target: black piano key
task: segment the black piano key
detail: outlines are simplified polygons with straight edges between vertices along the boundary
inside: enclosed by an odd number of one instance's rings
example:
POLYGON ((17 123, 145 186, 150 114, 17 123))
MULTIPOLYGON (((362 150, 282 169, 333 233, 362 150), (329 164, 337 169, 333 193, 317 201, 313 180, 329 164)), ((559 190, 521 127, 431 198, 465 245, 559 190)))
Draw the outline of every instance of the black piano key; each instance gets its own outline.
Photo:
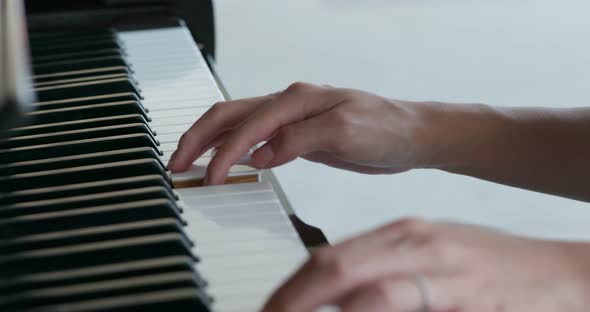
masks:
POLYGON ((121 102, 115 102, 74 107, 37 111, 26 114, 26 117, 31 119, 34 125, 39 125, 73 121, 79 121, 85 119, 103 118, 124 115, 137 114, 141 115, 147 120, 147 112, 143 107, 141 103, 136 101, 123 101, 121 102))
POLYGON ((43 83, 47 83, 54 82, 60 80, 83 78, 91 77, 96 76, 116 74, 125 74, 128 76, 132 76, 133 71, 126 66, 115 66, 111 67, 97 68, 85 70, 69 71, 64 71, 56 73, 47 74, 41 75, 34 75, 33 80, 35 84, 43 83))
POLYGON ((76 311, 92 312, 96 311, 111 312, 139 312, 180 311, 203 312, 210 312, 208 306, 211 301, 211 299, 202 293, 202 288, 183 288, 171 289, 163 291, 123 296, 105 299, 92 300, 88 301, 43 307, 38 310, 38 312, 58 311, 55 309, 60 309, 72 312, 76 311))
POLYGON ((167 199, 158 199, 154 200, 144 200, 133 202, 56 212, 30 215, 0 220, 0 237, 9 238, 19 237, 29 235, 35 235, 52 232, 85 228, 95 226, 110 225, 135 221, 150 220, 161 218, 175 218, 184 224, 175 201, 167 199))
POLYGON ((54 38, 75 38, 81 36, 97 36, 111 34, 115 33, 114 29, 104 28, 105 29, 85 30, 70 30, 66 32, 62 31, 55 31, 33 32, 29 33, 29 40, 41 40, 45 39, 50 40, 54 38))
POLYGON ((67 84, 78 83, 103 80, 124 78, 129 79, 133 79, 133 77, 126 73, 115 73, 113 74, 97 75, 77 78, 59 79, 54 80, 45 82, 34 83, 34 87, 37 88, 52 86, 67 85, 67 84))
POLYGON ((24 252, 30 250, 62 247, 66 246, 92 243, 96 242, 161 234, 172 233, 184 234, 181 223, 178 220, 171 218, 146 221, 132 222, 113 225, 90 227, 82 229, 63 231, 6 239, 0 240, 0 254, 6 255, 12 253, 24 252))
POLYGON ((130 295, 141 293, 156 291, 162 291, 177 288, 187 287, 200 288, 194 273, 190 271, 181 271, 118 279, 89 283, 78 284, 41 289, 36 289, 21 293, 18 293, 5 296, 0 296, 0 308, 8 310, 15 310, 28 309, 45 305, 66 304, 79 301, 112 298, 117 296, 130 295))
POLYGON ((44 306, 33 310, 36 312, 62 311, 75 312, 91 312, 95 311, 108 312, 140 312, 180 311, 203 312, 209 312, 209 306, 212 300, 204 292, 200 287, 194 287, 171 288, 159 291, 147 292, 76 302, 44 306))
POLYGON ((131 176, 140 176, 154 174, 158 174, 163 176, 167 175, 166 170, 159 160, 147 158, 142 159, 103 164, 74 167, 21 174, 4 177, 0 177, 0 193, 5 193, 23 190, 64 185, 130 177, 131 176))
MULTIPOLYGON (((80 269, 61 271, 57 271, 27 275, 22 275, 6 278, 0 285, 0 294, 14 293, 34 289, 69 285, 77 283, 83 283, 103 281, 112 279, 142 276, 150 274, 158 274, 182 271, 191 271, 195 272, 194 265, 194 259, 184 256, 173 256, 154 259, 135 261, 109 265, 102 265, 80 269)), ((206 283, 202 278, 199 282, 202 287, 206 287, 206 283)))
MULTIPOLYGON (((108 41, 121 43, 117 37, 114 33, 104 34, 97 35, 71 36, 67 36, 48 38, 39 39, 35 39, 29 40, 29 45, 31 49, 40 50, 47 50, 48 47, 57 47, 63 45, 68 45, 74 42, 79 45, 82 44, 86 44, 98 41, 108 41)), ((43 57, 43 56, 38 55, 32 59, 43 57)), ((59 55, 65 53, 56 53, 59 55)))
POLYGON ((192 254, 190 240, 181 234, 161 234, 137 238, 123 239, 104 242, 63 247, 28 251, 20 253, 7 255, 0 255, 0 277, 4 275, 54 271, 74 269, 83 267, 118 263, 137 260, 158 258, 168 256, 187 256, 197 258, 192 254))
POLYGON ((63 44, 51 46, 40 46, 30 50, 33 58, 37 57, 41 57, 45 55, 51 55, 65 53, 72 53, 88 51, 94 50, 115 49, 121 48, 121 45, 118 41, 110 39, 102 39, 104 40, 87 41, 78 43, 74 42, 63 44))
POLYGON ((158 151, 158 143, 150 134, 134 134, 93 139, 80 140, 35 146, 0 150, 0 164, 30 161, 42 159, 61 157, 125 149, 143 147, 150 147, 158 151))
POLYGON ((5 137, 11 137, 30 136, 34 135, 54 133, 58 132, 76 130, 108 126, 123 125, 137 123, 148 124, 148 120, 143 115, 137 114, 130 114, 126 115, 107 117, 93 118, 81 120, 76 120, 54 123, 49 123, 37 125, 14 128, 7 131, 2 135, 5 137))
MULTIPOLYGON (((152 148, 147 147, 145 148, 137 148, 79 155, 47 159, 16 163, 4 164, 0 164, 0 176, 5 176, 43 171, 52 170, 63 169, 82 166, 93 165, 149 158, 159 160, 160 153, 152 148)), ((161 162, 162 167, 166 167, 161 162)))
POLYGON ((123 56, 119 55, 117 56, 113 56, 67 60, 57 61, 40 63, 33 66, 33 72, 39 75, 62 72, 65 71, 71 71, 91 69, 118 66, 125 66, 129 67, 129 65, 126 61, 123 56))
POLYGON ((110 192, 70 197, 46 200, 19 203, 8 205, 0 206, 0 219, 26 215, 76 209, 129 202, 134 201, 153 199, 163 199, 176 200, 175 194, 169 192, 167 188, 157 186, 145 188, 110 192))
POLYGON ((90 58, 103 57, 124 56, 126 52, 120 49, 104 49, 102 50, 95 50, 73 53, 68 53, 56 54, 41 56, 37 57, 32 60, 34 66, 48 62, 62 61, 75 59, 90 58))
POLYGON ((9 193, 0 194, 0 205, 5 205, 26 202, 76 196, 86 195, 128 189, 144 188, 156 186, 165 187, 171 191, 171 183, 169 178, 159 175, 148 175, 142 176, 100 181, 53 187, 44 188, 40 188, 9 193))
POLYGON ((43 34, 43 36, 39 36, 38 34, 30 34, 34 37, 29 37, 29 43, 31 47, 35 46, 35 47, 39 46, 43 47, 49 45, 69 44, 73 42, 91 41, 106 40, 117 40, 115 32, 111 31, 101 31, 103 32, 83 33, 77 33, 63 32, 59 33, 43 34))
POLYGON ((129 79, 123 78, 119 78, 117 79, 113 79, 97 81, 77 83, 71 84, 36 88, 38 100, 41 101, 49 101, 88 96, 103 95, 121 93, 135 93, 139 97, 140 93, 136 86, 135 82, 129 79))
POLYGON ((119 42, 118 38, 115 33, 108 33, 89 35, 79 35, 75 36, 69 35, 57 35, 50 38, 38 38, 29 40, 29 47, 33 50, 40 50, 45 51, 55 47, 68 46, 79 46, 91 44, 98 42, 119 42))
POLYGON ((154 134, 150 128, 146 123, 133 123, 135 124, 117 125, 93 128, 73 130, 50 133, 26 136, 15 137, 4 139, 0 139, 0 149, 6 149, 22 147, 55 143, 71 141, 83 139, 89 139, 131 134, 142 133, 148 134, 153 136, 154 134))
POLYGON ((97 104, 111 103, 113 102, 132 101, 141 102, 141 101, 137 94, 129 92, 130 93, 120 93, 110 94, 98 96, 90 96, 75 98, 71 98, 59 100, 52 101, 40 102, 35 103, 35 108, 38 110, 59 109, 64 108, 68 108, 80 106, 87 106, 97 104))

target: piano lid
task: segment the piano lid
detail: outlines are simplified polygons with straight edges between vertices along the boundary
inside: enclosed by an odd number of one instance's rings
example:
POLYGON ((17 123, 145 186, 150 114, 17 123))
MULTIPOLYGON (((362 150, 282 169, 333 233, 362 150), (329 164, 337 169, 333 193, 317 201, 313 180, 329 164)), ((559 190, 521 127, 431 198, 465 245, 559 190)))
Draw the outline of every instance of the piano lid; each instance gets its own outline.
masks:
POLYGON ((30 62, 24 5, 22 1, 18 0, 12 1, 0 1, 0 130, 9 127, 19 120, 18 116, 24 112, 29 111, 34 100, 34 93, 32 90, 32 86, 30 62))

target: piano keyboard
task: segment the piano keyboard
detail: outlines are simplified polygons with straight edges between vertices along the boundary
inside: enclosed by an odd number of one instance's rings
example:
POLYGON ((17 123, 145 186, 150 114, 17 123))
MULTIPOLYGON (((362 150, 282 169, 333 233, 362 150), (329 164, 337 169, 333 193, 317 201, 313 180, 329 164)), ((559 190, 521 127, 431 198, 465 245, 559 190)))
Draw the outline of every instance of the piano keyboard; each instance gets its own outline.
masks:
POLYGON ((192 37, 184 26, 124 31, 104 31, 61 34, 31 34, 35 87, 39 100, 36 111, 28 114, 31 125, 11 129, 6 137, 0 139, 0 301, 0 311, 158 311, 166 308, 176 311, 257 311, 271 292, 308 256, 271 183, 260 181, 260 172, 244 164, 234 166, 228 181, 241 183, 211 187, 199 187, 211 154, 202 156, 187 173, 169 174, 165 166, 182 133, 214 103, 224 99, 192 37))

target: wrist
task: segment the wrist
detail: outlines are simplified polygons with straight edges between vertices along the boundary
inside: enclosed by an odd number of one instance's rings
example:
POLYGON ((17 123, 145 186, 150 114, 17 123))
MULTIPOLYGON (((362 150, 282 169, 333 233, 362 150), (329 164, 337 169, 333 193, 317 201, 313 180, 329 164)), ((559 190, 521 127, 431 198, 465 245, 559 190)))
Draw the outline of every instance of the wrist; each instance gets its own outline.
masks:
POLYGON ((502 114, 492 107, 480 104, 457 104, 437 102, 422 102, 413 104, 416 118, 416 125, 413 130, 411 139, 414 145, 417 168, 423 168, 436 169, 453 172, 470 171, 490 163, 493 159, 499 144, 502 144, 502 133, 507 130, 506 121, 502 114))

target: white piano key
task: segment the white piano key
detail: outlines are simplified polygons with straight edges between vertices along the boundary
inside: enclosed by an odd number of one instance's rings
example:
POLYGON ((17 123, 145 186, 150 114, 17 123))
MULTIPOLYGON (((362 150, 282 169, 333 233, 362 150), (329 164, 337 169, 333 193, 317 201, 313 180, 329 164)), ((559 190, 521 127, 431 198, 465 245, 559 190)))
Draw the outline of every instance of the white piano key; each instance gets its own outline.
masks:
MULTIPOLYGON (((181 189, 177 191, 183 196, 189 196, 195 198, 202 196, 224 196, 230 194, 236 194, 256 192, 266 192, 273 191, 272 186, 267 182, 263 182, 259 183, 245 183, 237 185, 225 185, 217 186, 209 188, 201 188, 181 189)), ((208 154, 211 155, 211 152, 208 154)))
MULTIPOLYGON (((307 257, 305 250, 296 244, 293 244, 293 251, 277 253, 257 253, 259 254, 248 253, 241 257, 241 261, 237 261, 228 257, 215 259, 215 261, 209 261, 205 260, 207 254, 199 251, 198 244, 195 248, 195 253, 199 254, 203 259, 199 265, 199 270, 204 273, 205 277, 210 272, 212 276, 208 276, 209 280, 213 282, 218 276, 220 279, 224 276, 224 272, 231 269, 239 269, 260 271, 261 268, 293 262, 300 263, 307 257)), ((295 270, 290 271, 285 271, 281 276, 277 275, 276 278, 284 278, 295 270)))
POLYGON ((150 122, 150 126, 154 127, 163 126, 172 126, 178 124, 183 125, 188 124, 192 124, 196 121, 195 120, 193 115, 189 115, 180 114, 167 117, 159 117, 154 119, 150 122))
POLYGON ((204 81, 207 76, 202 73, 206 66, 188 64, 180 62, 176 64, 173 63, 154 65, 148 68, 149 62, 144 63, 137 63, 133 64, 132 68, 135 77, 146 79, 161 79, 168 77, 167 81, 174 82, 183 82, 178 78, 187 78, 203 80, 204 81), (178 76, 174 77, 175 76, 165 73, 171 73, 177 70, 178 76))
MULTIPOLYGON (((188 223, 186 234, 196 242, 194 252, 202 259, 197 268, 210 284, 208 291, 215 299, 212 311, 258 311, 271 293, 278 286, 307 259, 307 252, 270 184, 266 183, 249 183, 243 184, 181 189, 176 190, 182 200, 178 203, 184 208, 184 217, 188 223)), ((176 148, 181 135, 216 102, 223 100, 223 96, 209 70, 205 61, 187 29, 183 27, 172 27, 153 30, 126 31, 117 34, 124 46, 144 98, 142 102, 149 111, 151 126, 157 133, 164 153, 161 160, 167 163, 171 154, 176 148)), ((212 154, 209 150, 203 157, 199 158, 187 173, 170 175, 174 181, 203 177, 212 154)), ((237 165, 232 168, 232 174, 258 174, 258 171, 249 166, 237 165)))
POLYGON ((290 268, 293 265, 289 263, 285 265, 279 266, 267 267, 264 272, 258 271, 251 271, 239 269, 226 269, 224 276, 220 277, 218 280, 219 282, 228 283, 239 283, 244 281, 249 282, 257 280, 267 280, 271 279, 285 271, 286 267, 290 268))
POLYGON ((158 135, 166 135, 164 134, 177 135, 177 143, 181 136, 181 135, 189 129, 192 125, 193 124, 178 124, 180 125, 168 126, 151 126, 151 130, 152 129, 157 132, 158 135))
MULTIPOLYGON (((271 224, 264 224, 264 235, 261 236, 261 232, 253 232, 254 236, 246 236, 246 228, 242 226, 242 228, 238 227, 244 223, 234 223, 233 226, 241 229, 239 231, 229 230, 232 226, 224 226, 225 230, 220 232, 219 228, 219 224, 200 224, 199 238, 205 240, 209 240, 228 241, 219 239, 222 237, 233 237, 234 240, 247 241, 255 240, 256 241, 263 241, 269 239, 268 233, 272 233, 272 237, 279 239, 282 238, 288 241, 292 230, 289 227, 287 222, 283 223, 271 224)), ((196 224, 191 226, 197 226, 196 224)))
MULTIPOLYGON (((164 155, 159 158, 165 163, 167 163, 170 159, 171 155, 173 151, 164 151, 164 155)), ((210 151, 203 153, 202 157, 210 157, 210 151)))
MULTIPOLYGON (((200 116, 206 112, 210 108, 206 107, 201 107, 193 106, 195 107, 176 108, 165 110, 155 110, 157 111, 151 110, 147 114, 155 120, 159 118, 165 118, 179 115, 180 114, 187 116, 200 116)), ((149 103, 145 103, 146 106, 149 107, 149 103)))
MULTIPOLYGON (((178 50, 171 49, 167 50, 162 50, 162 52, 167 51, 167 57, 174 60, 189 60, 193 62, 195 61, 194 52, 192 51, 178 50)), ((152 62, 155 60, 159 60, 162 58, 157 55, 140 55, 133 58, 134 63, 145 62, 152 62)), ((139 52, 139 47, 135 45, 131 46, 127 44, 126 49, 127 52, 135 53, 139 52)))
MULTIPOLYGON (((175 173, 171 174, 171 178, 173 182, 183 182, 190 181, 201 180, 205 177, 206 173, 207 167, 194 164, 186 171, 181 173, 175 173)), ((235 165, 230 168, 229 177, 251 176, 259 175, 259 172, 251 167, 243 165, 235 165)))
MULTIPOLYGON (((189 88, 194 88, 190 94, 196 95, 200 95, 200 97, 205 99, 217 97, 213 89, 206 87, 197 87, 189 81, 190 82, 177 82, 173 83, 167 82, 158 82, 156 88, 148 91, 143 91, 143 93, 146 98, 151 97, 170 98, 174 99, 175 96, 182 95, 178 93, 180 89, 181 90, 185 90, 189 88)), ((144 87, 148 83, 140 83, 139 86, 144 87)))
MULTIPOLYGON (((217 216, 216 219, 220 223, 227 225, 239 225, 244 222, 264 222, 264 224, 269 226, 273 226, 281 224, 287 224, 291 222, 284 218, 284 216, 280 214, 242 214, 242 215, 230 218, 226 218, 217 216)), ((202 210, 204 215, 217 215, 216 209, 212 209, 213 211, 202 210)), ((275 209, 279 209, 278 207, 275 209)))
POLYGON ((168 133, 162 133, 159 131, 154 127, 151 128, 159 134, 156 137, 161 144, 164 143, 178 143, 179 139, 182 134, 182 132, 168 133))
POLYGON ((190 194, 184 196, 183 198, 186 204, 190 206, 194 204, 199 205, 203 209, 208 209, 212 207, 225 206, 238 205, 245 202, 254 202, 256 203, 261 202, 274 201, 278 201, 275 195, 271 190, 267 192, 252 193, 234 194, 229 194, 226 196, 200 196, 195 201, 195 197, 190 196, 190 194))
POLYGON ((172 152, 176 150, 177 144, 175 143, 164 143, 160 145, 160 149, 164 151, 165 152, 172 152))
POLYGON ((205 110, 210 108, 213 104, 217 102, 216 98, 194 98, 180 97, 176 98, 164 97, 160 100, 152 96, 152 99, 148 101, 147 100, 143 102, 144 106, 148 108, 153 114, 163 111, 181 110, 182 109, 186 110, 191 109, 205 110))

